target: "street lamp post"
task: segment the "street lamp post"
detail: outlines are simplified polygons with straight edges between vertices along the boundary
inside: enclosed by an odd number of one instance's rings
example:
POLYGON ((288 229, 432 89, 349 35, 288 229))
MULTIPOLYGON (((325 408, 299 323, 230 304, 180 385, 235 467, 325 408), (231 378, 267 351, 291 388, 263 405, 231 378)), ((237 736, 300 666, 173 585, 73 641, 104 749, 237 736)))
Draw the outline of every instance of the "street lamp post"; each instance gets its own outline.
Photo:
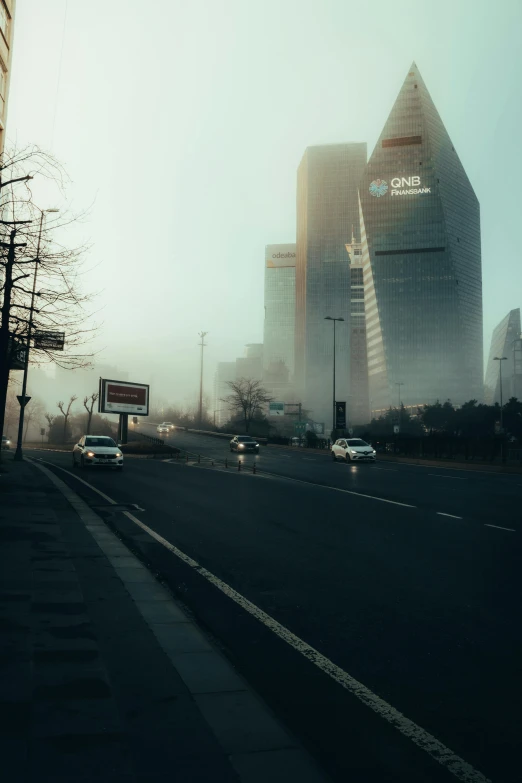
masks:
POLYGON ((503 433, 503 396, 502 373, 502 361, 507 360, 507 357, 494 357, 494 361, 499 361, 499 374, 500 396, 500 424, 501 430, 503 433))
POLYGON ((203 332, 198 333, 201 340, 200 344, 201 348, 200 374, 200 383, 199 406, 199 425, 201 428, 202 422, 203 393, 203 351, 205 346, 204 339, 208 332, 201 331, 203 332))
POLYGON ((36 256, 30 307, 25 364, 23 372, 23 378, 17 441, 16 450, 14 456, 14 460, 23 460, 23 455, 22 448, 25 407, 30 347, 32 335, 34 306, 38 268, 40 257, 40 250, 42 233, 44 216, 47 213, 58 213, 59 209, 49 209, 45 210, 41 210, 36 256))
POLYGON ((332 431, 335 431, 336 427, 336 321, 343 322, 345 319, 341 317, 337 318, 326 316, 325 320, 333 321, 333 403, 332 408, 333 418, 332 431))

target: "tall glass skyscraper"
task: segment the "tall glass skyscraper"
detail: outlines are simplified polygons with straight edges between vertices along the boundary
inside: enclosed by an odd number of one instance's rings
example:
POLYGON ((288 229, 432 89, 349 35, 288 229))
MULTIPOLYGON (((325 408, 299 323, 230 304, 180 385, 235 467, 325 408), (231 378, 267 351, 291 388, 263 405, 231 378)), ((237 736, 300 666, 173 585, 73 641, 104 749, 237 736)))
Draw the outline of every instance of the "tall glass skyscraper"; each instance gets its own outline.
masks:
POLYGON ((520 383, 516 377, 520 375, 519 343, 521 334, 521 322, 520 307, 509 312, 493 331, 485 379, 485 400, 487 404, 500 403, 500 374, 499 361, 495 361, 495 357, 505 357, 502 368, 503 381, 502 386, 504 404, 512 396, 518 396, 520 383))
POLYGON ((483 399, 482 290, 479 204, 462 164, 417 68, 413 63, 370 159, 360 185, 360 217, 365 294, 370 404, 373 410, 396 405, 399 396, 404 404, 417 405, 450 398, 456 405, 473 398, 483 399))
POLYGON ((264 330, 264 370, 270 372, 272 367, 282 362, 288 370, 288 376, 293 376, 294 370, 295 305, 295 286, 296 244, 281 244, 279 245, 267 245, 265 251, 265 276, 264 297, 265 307, 264 330))
POLYGON ((328 316, 345 320, 336 324, 336 400, 349 402, 350 328, 351 309, 350 266, 346 245, 351 239, 353 225, 358 235, 358 210, 357 189, 366 164, 367 150, 365 142, 310 147, 306 149, 298 170, 297 185, 297 228, 295 354, 296 388, 311 416, 316 422, 324 422, 328 430, 331 426, 333 414, 333 323, 324 319, 328 316))

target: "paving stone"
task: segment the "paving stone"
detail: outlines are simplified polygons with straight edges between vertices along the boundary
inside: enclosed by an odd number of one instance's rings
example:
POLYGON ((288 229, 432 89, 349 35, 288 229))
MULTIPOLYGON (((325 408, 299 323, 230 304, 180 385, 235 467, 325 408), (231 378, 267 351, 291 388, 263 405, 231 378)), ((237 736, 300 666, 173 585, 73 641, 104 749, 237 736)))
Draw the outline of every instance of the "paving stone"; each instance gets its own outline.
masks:
POLYGON ((187 622, 188 616, 173 602, 151 601, 137 601, 136 605, 144 619, 150 624, 159 624, 175 622, 187 622))
POLYGON ((299 783, 327 783, 327 778, 313 765, 308 757, 302 750, 295 748, 230 755, 230 761, 238 773, 242 783, 281 783, 289 783, 289 781, 299 781, 299 783))
POLYGON ((293 747, 295 744, 257 699, 249 692, 198 694, 194 695, 195 700, 225 750, 230 754, 239 753, 248 753, 258 751, 293 747))
POLYGON ((86 734, 109 733, 117 733, 121 731, 121 721, 114 702, 109 699, 92 698, 79 700, 72 699, 36 701, 33 705, 31 713, 31 734, 35 737, 60 736, 60 735, 82 733, 86 734))
POLYGON ((138 583, 132 584, 128 584, 126 587, 127 590, 134 599, 138 601, 150 601, 154 600, 159 601, 171 601, 172 597, 166 590, 155 582, 154 584, 142 584, 138 583))
POLYGON ((245 683, 235 672, 229 663, 222 658, 218 653, 212 651, 208 652, 193 652, 170 656, 171 660, 191 693, 206 693, 228 691, 241 691, 246 689, 245 683))
POLYGON ((210 651, 211 647, 201 632, 190 622, 184 622, 186 623, 156 624, 149 625, 152 631, 162 646, 168 653, 175 654, 202 651, 210 651))

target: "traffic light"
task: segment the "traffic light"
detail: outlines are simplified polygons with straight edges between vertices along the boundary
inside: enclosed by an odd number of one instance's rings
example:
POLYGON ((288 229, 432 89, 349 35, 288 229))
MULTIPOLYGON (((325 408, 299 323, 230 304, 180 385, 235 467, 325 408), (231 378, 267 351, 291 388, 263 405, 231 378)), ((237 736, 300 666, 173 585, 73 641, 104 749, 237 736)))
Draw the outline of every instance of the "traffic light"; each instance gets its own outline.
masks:
POLYGON ((133 423, 134 425, 138 424, 138 418, 139 417, 135 416, 133 418, 133 423))

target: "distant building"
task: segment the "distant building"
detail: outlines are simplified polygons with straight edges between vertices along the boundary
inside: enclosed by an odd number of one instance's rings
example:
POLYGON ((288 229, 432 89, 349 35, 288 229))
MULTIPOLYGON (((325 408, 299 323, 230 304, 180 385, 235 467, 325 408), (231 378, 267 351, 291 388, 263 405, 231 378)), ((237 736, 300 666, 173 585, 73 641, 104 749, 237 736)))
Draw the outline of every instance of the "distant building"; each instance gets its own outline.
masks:
POLYGON ((398 394, 405 405, 420 405, 450 398, 456 404, 483 397, 482 285, 479 203, 461 162, 417 67, 412 64, 372 154, 360 185, 361 221, 370 397, 373 408, 382 410, 397 404, 398 394))
POLYGON ((327 430, 332 427, 333 339, 333 323, 324 317, 344 318, 345 323, 336 323, 336 400, 349 402, 350 329, 351 311, 350 269, 346 249, 352 235, 352 226, 356 226, 357 238, 359 233, 358 212, 358 186, 366 165, 366 143, 346 143, 307 147, 298 169, 297 182, 297 220, 295 374, 296 390, 314 421, 325 423, 327 430))
POLYGON ((5 142, 5 131, 7 116, 7 106, 9 89, 11 66, 13 33, 15 8, 16 3, 15 0, 0 0, 0 154, 3 150, 5 142))
POLYGON ((513 349, 513 374, 511 380, 510 397, 514 397, 521 401, 522 401, 522 334, 513 341, 512 351, 513 349))
POLYGON ((243 378, 262 381, 263 375, 263 343, 259 344, 247 344, 245 347, 245 356, 236 359, 236 380, 243 378))
POLYGON ((350 263, 350 365, 350 393, 347 405, 347 416, 349 424, 366 424, 370 419, 366 333, 366 323, 362 256, 362 243, 356 241, 353 235, 351 243, 346 245, 350 263))
POLYGON ((274 372, 274 365, 278 366, 282 362, 286 367, 288 376, 293 376, 294 370, 295 314, 295 280, 296 244, 283 244, 281 245, 267 245, 265 250, 264 321, 264 340, 263 357, 264 371, 274 372))
POLYGON ((520 342, 521 330, 521 322, 520 307, 509 312, 493 331, 485 379, 485 402, 490 405, 500 401, 500 374, 499 361, 495 361, 495 357, 506 357, 506 361, 502 362, 502 384, 503 402, 507 401, 511 396, 519 396, 516 392, 521 392, 520 385, 522 356, 517 349, 520 342))
POLYGON ((228 383, 236 380, 236 362, 219 362, 217 365, 214 380, 213 409, 211 413, 215 425, 222 428, 230 418, 230 407, 223 400, 232 392, 228 383))

